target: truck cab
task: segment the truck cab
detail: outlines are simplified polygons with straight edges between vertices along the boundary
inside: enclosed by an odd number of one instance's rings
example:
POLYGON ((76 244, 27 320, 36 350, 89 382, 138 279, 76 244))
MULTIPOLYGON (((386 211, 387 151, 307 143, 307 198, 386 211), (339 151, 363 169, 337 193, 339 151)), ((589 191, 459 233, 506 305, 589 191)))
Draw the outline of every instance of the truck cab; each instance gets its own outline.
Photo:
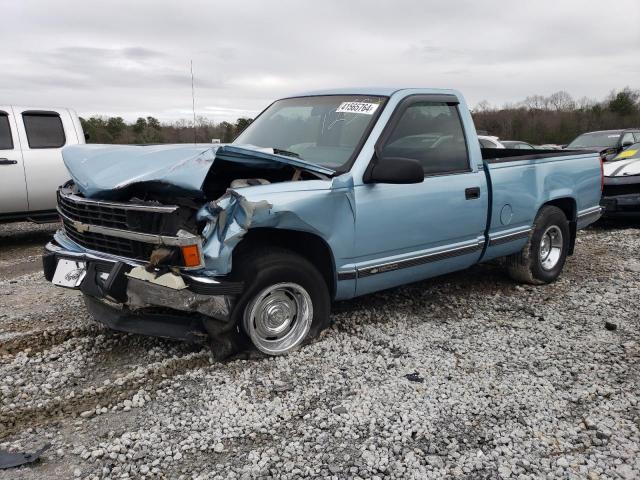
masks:
POLYGON ((66 108, 41 108, 0 105, 0 222, 25 220, 46 221, 57 218, 56 211, 56 189, 71 178, 63 162, 61 151, 65 146, 86 143, 78 116, 74 111, 66 108))

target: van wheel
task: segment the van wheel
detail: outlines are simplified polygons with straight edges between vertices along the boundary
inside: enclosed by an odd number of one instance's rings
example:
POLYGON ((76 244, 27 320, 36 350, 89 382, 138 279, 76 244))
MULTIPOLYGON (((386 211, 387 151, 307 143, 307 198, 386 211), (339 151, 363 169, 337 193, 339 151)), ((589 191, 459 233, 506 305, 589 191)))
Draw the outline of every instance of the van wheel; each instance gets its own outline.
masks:
POLYGON ((329 325, 330 300, 327 284, 317 269, 302 256, 281 248, 275 247, 248 252, 237 259, 232 275, 236 279, 245 282, 245 289, 234 309, 233 316, 235 322, 258 350, 269 355, 278 355, 285 354, 297 348, 306 340, 317 337, 321 331, 329 325))
POLYGON ((506 257, 506 265, 509 275, 516 281, 532 284, 544 284, 553 282, 558 278, 564 266, 569 248, 570 234, 568 221, 563 211, 554 206, 545 206, 537 213, 532 232, 526 245, 520 252, 506 257))

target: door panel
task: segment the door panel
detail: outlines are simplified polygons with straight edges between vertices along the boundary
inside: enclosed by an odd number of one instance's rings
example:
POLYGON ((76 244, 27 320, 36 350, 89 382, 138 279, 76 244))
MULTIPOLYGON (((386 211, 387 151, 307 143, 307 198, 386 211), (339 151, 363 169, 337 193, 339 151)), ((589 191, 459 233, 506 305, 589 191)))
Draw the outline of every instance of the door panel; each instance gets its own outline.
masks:
MULTIPOLYGON (((398 106, 376 146, 375 162, 379 158, 391 163, 398 158, 408 159, 419 163, 426 175, 422 183, 401 185, 377 183, 360 185, 355 190, 356 216, 356 251, 359 255, 355 260, 357 275, 356 293, 361 294, 468 267, 479 260, 482 250, 488 210, 488 195, 485 174, 475 166, 471 166, 465 136, 456 101, 426 96, 409 97, 398 106)), ((364 182, 375 181, 373 177, 365 177, 364 182)))
POLYGON ((56 204, 56 192, 58 187, 68 181, 70 176, 63 163, 61 151, 65 145, 78 143, 76 136, 72 118, 66 110, 43 112, 25 108, 14 109, 20 137, 23 147, 23 154, 27 187, 29 200, 29 211, 55 210, 56 204))
POLYGON ((23 212, 28 211, 28 202, 24 168, 19 139, 16 130, 16 126, 11 107, 0 105, 0 214, 5 214, 23 212))
POLYGON ((423 183, 411 185, 391 185, 387 184, 367 185, 356 188, 357 217, 356 222, 356 249, 361 255, 357 260, 358 270, 357 293, 361 294, 468 267, 478 261, 481 253, 488 207, 488 198, 486 181, 483 171, 426 178, 423 183), (466 189, 480 188, 479 198, 467 198, 466 189), (369 274, 372 269, 386 264, 380 271, 369 274))

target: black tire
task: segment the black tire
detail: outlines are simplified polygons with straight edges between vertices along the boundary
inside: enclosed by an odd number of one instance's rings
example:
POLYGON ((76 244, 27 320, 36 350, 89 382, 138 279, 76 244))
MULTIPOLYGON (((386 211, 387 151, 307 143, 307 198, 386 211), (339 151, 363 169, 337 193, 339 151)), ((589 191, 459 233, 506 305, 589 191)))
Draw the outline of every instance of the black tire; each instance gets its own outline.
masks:
POLYGON ((554 206, 547 205, 541 208, 536 217, 531 234, 526 245, 520 252, 506 257, 505 261, 508 273, 515 281, 532 284, 546 284, 555 281, 560 275, 565 264, 570 243, 570 231, 568 221, 563 211, 554 206), (541 249, 545 232, 556 232, 554 226, 561 232, 562 238, 558 243, 562 245, 557 262, 550 268, 544 268, 541 256, 541 249))
POLYGON ((250 340, 254 347, 266 354, 273 355, 287 353, 302 344, 318 336, 323 330, 329 326, 330 318, 330 297, 328 287, 323 277, 313 264, 303 257, 286 249, 278 247, 265 247, 265 248, 246 251, 234 259, 235 264, 231 275, 234 280, 245 282, 245 288, 234 308, 232 318, 242 333, 250 340), (275 352, 267 351, 254 341, 244 327, 245 312, 258 295, 269 287, 285 283, 291 283, 302 287, 308 294, 311 300, 313 311, 311 323, 307 334, 293 347, 285 352, 275 352))

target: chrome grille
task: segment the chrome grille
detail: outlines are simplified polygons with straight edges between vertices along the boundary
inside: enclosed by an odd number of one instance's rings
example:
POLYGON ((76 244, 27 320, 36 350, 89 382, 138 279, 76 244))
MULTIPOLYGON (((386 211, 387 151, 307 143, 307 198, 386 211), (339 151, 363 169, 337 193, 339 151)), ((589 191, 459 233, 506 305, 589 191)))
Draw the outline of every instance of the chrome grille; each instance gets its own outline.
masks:
POLYGON ((83 203, 75 201, 68 197, 64 196, 58 190, 58 206, 62 214, 71 219, 83 222, 84 223, 103 226, 113 228, 128 229, 126 209, 92 203, 83 203))
POLYGON ((85 248, 96 251, 133 259, 148 260, 155 245, 134 240, 123 238, 92 232, 79 232, 68 219, 63 218, 63 225, 65 233, 72 241, 85 248))
POLYGON ((87 249, 133 259, 148 260, 153 249, 164 242, 159 240, 161 235, 176 235, 176 230, 165 231, 171 229, 168 215, 173 215, 179 207, 171 206, 133 204, 88 199, 72 193, 69 189, 63 187, 57 192, 58 210, 61 216, 65 233, 74 242, 87 249))

